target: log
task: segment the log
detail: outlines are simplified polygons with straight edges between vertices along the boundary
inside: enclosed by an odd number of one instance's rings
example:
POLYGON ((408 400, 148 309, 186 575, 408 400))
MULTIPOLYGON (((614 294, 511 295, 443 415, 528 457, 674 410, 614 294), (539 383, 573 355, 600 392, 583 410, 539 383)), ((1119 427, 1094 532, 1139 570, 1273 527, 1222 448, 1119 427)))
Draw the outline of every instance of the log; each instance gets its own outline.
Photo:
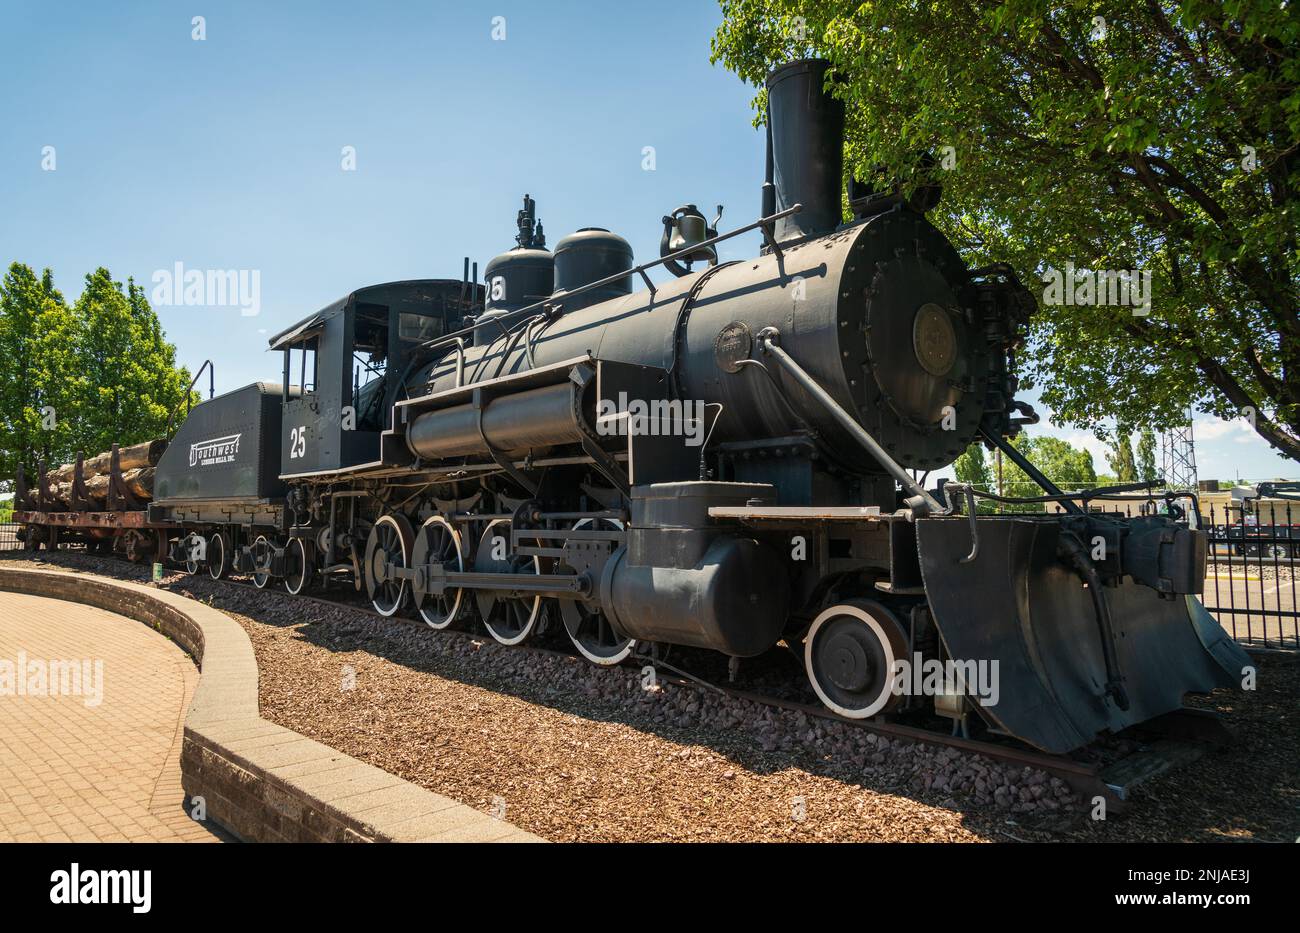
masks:
MULTIPOLYGON (((131 495, 143 503, 151 501, 155 467, 141 467, 123 472, 123 481, 131 495)), ((110 477, 109 473, 105 472, 86 479, 84 485, 87 498, 93 503, 99 506, 106 506, 110 477)), ((65 507, 71 507, 71 481, 51 488, 54 498, 65 507)))
MULTIPOLYGON (((120 466, 124 474, 130 470, 156 466, 168 444, 166 440, 158 439, 119 449, 120 466)), ((92 477, 108 474, 111 464, 111 450, 83 460, 83 478, 88 482, 92 477)), ((49 473, 50 485, 69 483, 73 480, 76 462, 64 464, 49 473)))
POLYGON ((102 473, 85 480, 84 485, 87 498, 101 506, 106 502, 110 476, 106 473, 102 473))
POLYGON ((128 490, 140 501, 145 502, 152 499, 153 484, 155 467, 147 466, 128 471, 123 474, 123 481, 128 490))

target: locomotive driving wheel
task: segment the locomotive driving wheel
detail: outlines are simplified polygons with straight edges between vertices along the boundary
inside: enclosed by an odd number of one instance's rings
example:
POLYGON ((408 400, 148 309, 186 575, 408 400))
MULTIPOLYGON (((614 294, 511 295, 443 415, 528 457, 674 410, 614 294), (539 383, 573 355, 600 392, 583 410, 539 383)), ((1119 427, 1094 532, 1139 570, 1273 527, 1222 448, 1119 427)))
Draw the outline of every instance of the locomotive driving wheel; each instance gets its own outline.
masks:
MULTIPOLYGON (((451 523, 442 515, 434 515, 427 519, 417 533, 412 553, 412 566, 417 567, 439 563, 445 570, 459 572, 465 570, 461 536, 451 523)), ((439 630, 449 627, 462 615, 464 607, 464 590, 460 587, 446 587, 440 595, 413 588, 414 601, 421 617, 430 627, 439 630)))
POLYGON ((205 562, 206 558, 207 542, 199 533, 193 532, 186 537, 185 559, 184 564, 187 573, 191 575, 197 574, 205 562))
POLYGON ((825 609, 813 622, 805 638, 805 662, 810 682, 819 699, 831 710, 851 719, 866 719, 893 708, 902 699, 892 691, 895 661, 907 658, 907 640, 903 627, 892 613, 877 601, 854 599, 825 609))
POLYGON ((291 595, 298 595, 305 591, 311 583, 313 550, 303 538, 295 537, 290 539, 285 548, 284 560, 285 572, 283 580, 285 588, 291 595))
MULTIPOLYGON (((489 634, 500 644, 512 646, 522 643, 535 631, 542 614, 542 599, 541 595, 513 597, 489 590, 480 590, 476 595, 476 601, 489 634)), ((509 549, 510 519, 496 519, 489 523, 481 536, 474 564, 475 571, 514 574, 541 574, 540 558, 512 554, 509 549)))
POLYGON ((382 516, 372 527, 366 544, 364 570, 366 587, 375 611, 386 617, 396 614, 405 602, 408 587, 406 579, 390 575, 388 568, 403 569, 410 567, 414 540, 414 533, 408 520, 400 514, 391 513, 382 516))
MULTIPOLYGON (((612 666, 620 663, 629 656, 635 647, 635 641, 622 636, 615 630, 605 614, 595 604, 573 599, 561 599, 559 603, 564 624, 571 641, 580 653, 588 660, 600 666, 612 666)), ((582 519, 573 525, 573 530, 588 528, 596 530, 621 530, 623 526, 621 522, 611 519, 582 519)))
POLYGON ((230 569, 231 541, 228 535, 222 531, 218 531, 210 536, 207 543, 207 565, 209 574, 212 579, 222 579, 230 569))
MULTIPOLYGON (((260 535, 255 539, 252 549, 253 567, 269 567, 273 552, 273 546, 265 535, 260 535)), ((272 579, 269 569, 265 571, 254 571, 252 575, 254 585, 260 589, 265 588, 272 579)))

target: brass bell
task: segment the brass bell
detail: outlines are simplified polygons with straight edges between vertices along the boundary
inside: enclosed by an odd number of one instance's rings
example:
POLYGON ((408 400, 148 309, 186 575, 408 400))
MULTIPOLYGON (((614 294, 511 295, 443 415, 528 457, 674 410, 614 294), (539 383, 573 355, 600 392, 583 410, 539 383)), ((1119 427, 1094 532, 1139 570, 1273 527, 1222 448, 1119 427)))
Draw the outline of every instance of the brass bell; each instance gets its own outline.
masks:
POLYGON ((686 250, 691 251, 666 265, 677 275, 685 275, 688 270, 679 265, 680 261, 685 263, 706 262, 712 265, 718 262, 717 251, 713 245, 699 246, 717 235, 716 228, 722 212, 722 206, 718 205, 718 217, 711 226, 695 204, 688 204, 674 210, 672 214, 664 217, 664 233, 661 239, 660 256, 666 256, 686 250))

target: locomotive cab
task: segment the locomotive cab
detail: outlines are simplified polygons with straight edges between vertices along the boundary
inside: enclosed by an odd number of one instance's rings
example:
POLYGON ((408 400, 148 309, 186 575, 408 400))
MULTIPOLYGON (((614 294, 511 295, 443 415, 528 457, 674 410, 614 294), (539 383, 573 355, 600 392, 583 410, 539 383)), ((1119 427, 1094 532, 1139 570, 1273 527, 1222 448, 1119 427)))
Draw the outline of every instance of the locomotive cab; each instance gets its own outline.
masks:
POLYGON ((270 349, 283 352, 283 428, 281 442, 281 474, 286 478, 339 472, 380 461, 380 436, 389 426, 393 405, 406 395, 405 384, 424 345, 457 328, 472 309, 477 290, 465 294, 465 284, 457 280, 414 280, 366 287, 351 293, 271 339, 270 349))

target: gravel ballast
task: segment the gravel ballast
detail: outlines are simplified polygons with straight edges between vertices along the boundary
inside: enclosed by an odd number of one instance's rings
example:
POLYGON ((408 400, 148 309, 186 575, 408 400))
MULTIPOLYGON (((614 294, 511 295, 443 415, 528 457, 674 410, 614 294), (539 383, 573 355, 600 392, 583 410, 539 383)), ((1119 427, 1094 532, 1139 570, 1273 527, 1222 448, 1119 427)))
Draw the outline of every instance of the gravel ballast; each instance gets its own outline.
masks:
MULTIPOLYGON (((1087 807, 1057 777, 944 748, 888 739, 848 725, 669 682, 650 687, 637 668, 599 669, 571 656, 506 648, 473 634, 433 631, 416 620, 381 620, 367 612, 172 572, 161 584, 222 609, 247 630, 257 655, 262 716, 404 778, 556 841, 778 840, 926 841, 1090 840, 1095 841, 1293 840, 1300 829, 1300 764, 1297 760, 1300 662, 1288 655, 1261 656, 1258 691, 1218 694, 1192 703, 1224 712, 1238 742, 1137 786, 1129 812, 1101 821, 1089 819, 1087 807)), ((8 559, 146 580, 148 568, 71 552, 8 559)))

